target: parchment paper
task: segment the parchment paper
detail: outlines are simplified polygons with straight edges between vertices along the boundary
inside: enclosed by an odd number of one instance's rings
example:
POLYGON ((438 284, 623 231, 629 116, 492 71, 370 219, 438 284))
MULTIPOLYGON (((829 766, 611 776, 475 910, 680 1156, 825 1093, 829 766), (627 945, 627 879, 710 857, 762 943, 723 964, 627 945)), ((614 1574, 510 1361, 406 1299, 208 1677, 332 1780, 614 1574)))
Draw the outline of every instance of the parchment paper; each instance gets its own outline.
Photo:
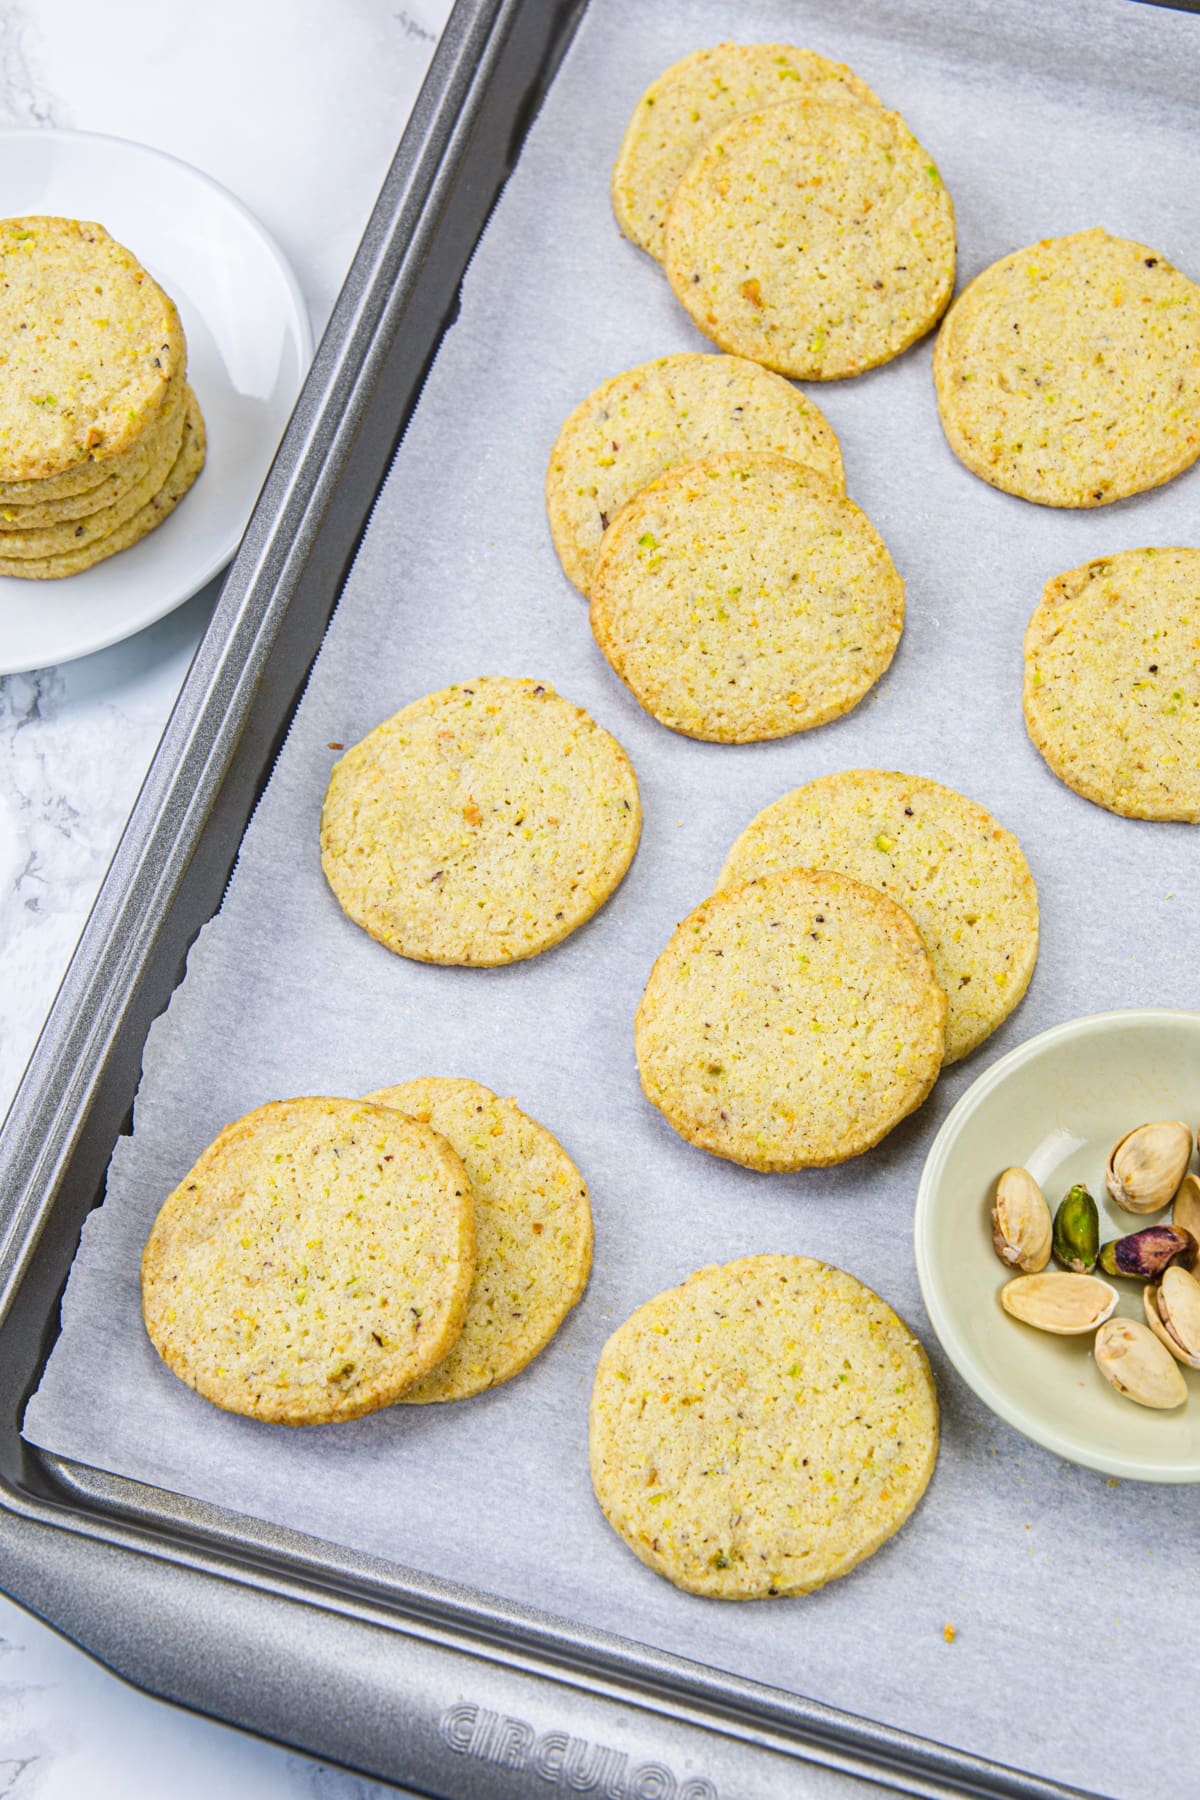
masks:
POLYGON ((911 1212, 922 1159, 951 1104, 993 1058, 1054 1021, 1115 1006, 1198 1004, 1195 830, 1123 821, 1077 798, 1052 777, 1024 735, 1020 703, 1022 630, 1047 578, 1100 552, 1200 539, 1200 469, 1157 492, 1090 514, 1042 510, 987 489, 951 457, 936 420, 928 341, 880 371, 814 390, 843 442, 850 491, 880 529, 909 585, 906 632, 890 673, 848 718, 800 737, 740 749, 691 743, 655 724, 608 671, 550 545, 541 496, 545 461, 562 418, 601 378, 651 356, 702 345, 651 261, 619 238, 608 207, 607 177, 625 120, 646 82, 685 51, 729 37, 788 39, 845 59, 907 119, 938 161, 959 213, 962 282, 1017 245, 1096 224, 1147 241, 1200 276, 1195 96, 1200 89, 1200 20, 1113 0, 874 4, 594 0, 466 280, 461 314, 435 365, 221 912, 192 949, 187 978, 149 1039, 133 1137, 119 1144, 104 1207, 89 1220, 63 1305, 63 1332, 24 1425, 30 1440, 74 1459, 367 1550, 1087 1787, 1142 1800, 1149 1772, 1195 1771, 1195 1713, 1184 1695, 1200 1590, 1196 1491, 1114 1484, 1032 1448, 979 1405, 942 1358, 919 1301, 911 1249, 911 1212), (270 1097, 360 1092, 425 1073, 467 1074, 518 1100, 562 1137, 591 1184, 597 1251, 590 1292, 546 1353, 513 1383, 467 1404, 389 1411, 350 1425, 292 1432, 220 1414, 166 1372, 140 1326, 137 1258, 160 1201, 222 1125, 270 1097), (831 1172, 762 1177, 684 1145, 639 1094, 631 1022, 648 970, 677 920, 710 889, 730 841, 760 806, 815 774, 856 765, 904 768, 962 788, 1019 834, 1041 889, 1043 949, 1029 996, 1011 1020, 875 1152, 831 1172), (687 1598, 640 1566, 602 1520, 586 1477, 586 1408, 602 1340, 639 1302, 704 1263, 763 1249, 809 1253, 851 1269, 901 1309, 930 1346, 944 1409, 944 1447, 930 1491, 908 1527, 854 1575, 805 1600, 739 1607, 687 1598), (629 878, 595 920, 556 950, 502 971, 441 970, 391 957, 343 917, 321 877, 318 808, 335 751, 423 692, 482 672, 537 676, 586 707, 628 747, 642 784, 646 832, 629 878))

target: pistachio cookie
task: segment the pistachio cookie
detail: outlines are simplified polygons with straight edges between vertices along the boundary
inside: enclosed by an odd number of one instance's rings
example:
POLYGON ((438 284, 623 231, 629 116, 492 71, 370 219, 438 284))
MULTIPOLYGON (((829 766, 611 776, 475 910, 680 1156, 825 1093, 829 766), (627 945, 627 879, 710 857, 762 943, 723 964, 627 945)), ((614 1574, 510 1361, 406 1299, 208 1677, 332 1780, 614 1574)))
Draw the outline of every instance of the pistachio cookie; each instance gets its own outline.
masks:
POLYGON ((955 212, 935 164, 898 115, 872 106, 800 101, 741 115, 707 142, 680 180, 668 209, 664 267, 673 289, 699 330, 721 347, 790 376, 819 381, 852 375, 892 359, 931 329, 950 300, 955 274, 955 212))
POLYGON ((686 352, 641 365, 606 381, 576 407, 563 426, 551 456, 546 485, 547 508, 554 543, 569 579, 587 594, 601 538, 618 512, 637 492, 670 469, 718 453, 772 452, 813 469, 841 493, 845 487, 840 447, 833 431, 814 402, 780 377, 743 358, 686 352))
POLYGON ((426 1123, 443 1136, 464 1162, 475 1201, 476 1263, 465 1323, 455 1346, 434 1371, 404 1397, 412 1404, 461 1399, 508 1381, 544 1349, 585 1290, 591 1264, 593 1233, 588 1191, 579 1171, 553 1135, 510 1100, 469 1079, 423 1078, 378 1091, 368 1099, 426 1123))
POLYGON ((952 1063, 967 1055, 1005 1019, 1025 994, 1038 954, 1038 906, 1036 886, 1017 839, 979 805, 937 782, 895 772, 855 769, 824 776, 797 788, 760 812, 736 840, 717 881, 718 890, 795 867, 833 869, 880 890, 904 907, 918 929, 948 1000, 945 1063, 952 1063))
MULTIPOLYGON (((25 525, 21 519, 0 515, 0 556, 5 560, 43 560, 89 548, 107 538, 149 502, 161 490, 181 451, 186 414, 182 409, 174 415, 171 431, 163 435, 139 478, 108 504, 86 514, 25 525)), ((15 509, 4 509, 9 515, 15 509)), ((70 501, 57 504, 70 506, 70 501)))
POLYGON ((5 350, 0 362, 0 482, 33 482, 79 472, 84 464, 99 466, 130 446, 154 418, 164 402, 170 380, 186 363, 186 344, 176 307, 133 255, 95 222, 36 216, 0 220, 0 340, 5 350))
POLYGON ((1029 245, 987 268, 958 296, 934 347, 934 374, 942 426, 953 451, 972 473, 1005 492, 1052 507, 1094 507, 1164 483, 1191 465, 1200 453, 1200 287, 1148 246, 1094 229, 1029 245))
POLYGON ((761 453, 746 457, 719 455, 670 472, 637 494, 611 524, 604 538, 592 580, 590 617, 594 635, 610 664, 646 710, 675 731, 709 741, 739 743, 779 737, 819 725, 852 709, 888 666, 901 636, 905 585, 867 516, 820 476, 782 457, 761 453))
POLYGON ((12 491, 25 497, 0 502, 0 532, 5 534, 44 525, 54 525, 91 516, 117 502, 142 481, 149 469, 158 459, 165 444, 173 444, 178 454, 188 401, 192 398, 184 373, 173 376, 158 414, 135 443, 122 453, 64 477, 24 484, 6 484, 12 491), (58 484, 82 480, 86 474, 92 478, 84 488, 70 487, 60 495, 58 484))
POLYGON ((738 115, 800 98, 879 105, 876 95, 848 67, 808 50, 777 43, 737 44, 729 42, 693 52, 668 68, 642 95, 626 128, 612 176, 612 201, 620 229, 626 237, 662 262, 667 208, 679 180, 710 137, 738 115))
POLYGON ((398 1400, 448 1353, 461 1331, 474 1269, 473 1207, 469 1182, 460 1159, 434 1130, 380 1106, 329 1097, 270 1102, 225 1128, 163 1204, 142 1255, 142 1289, 145 1324, 155 1348, 178 1377, 221 1408, 275 1423, 301 1425, 355 1418, 398 1400))
POLYGON ((636 1015, 635 1046, 643 1091, 682 1137, 717 1156, 765 1172, 835 1164, 870 1148, 926 1098, 942 1065, 947 1002, 918 931, 904 909, 878 891, 838 873, 800 869, 727 888, 704 901, 679 925, 654 966, 636 1015))
POLYGON ((85 531, 79 533, 79 547, 43 557, 21 556, 12 558, 4 554, 4 536, 0 533, 0 574, 28 579, 55 579, 78 573, 140 541, 166 519, 190 489, 203 469, 206 453, 206 433, 203 418, 190 388, 186 388, 187 408, 179 450, 161 486, 135 512, 101 536, 91 539, 85 531))
POLYGON ((609 1338, 598 1362, 589 1418, 592 1486, 609 1524, 648 1567, 690 1593, 731 1601, 806 1594, 851 1571, 900 1529, 921 1499, 936 1464, 939 1433, 938 1399, 925 1351, 901 1318, 854 1276, 806 1256, 759 1255, 705 1268, 638 1308, 609 1338))
POLYGON ((346 914, 390 950, 421 962, 494 966, 533 956, 557 943, 590 918, 621 882, 637 847, 641 818, 637 784, 629 759, 613 737, 546 683, 488 675, 424 696, 379 726, 334 764, 321 817, 322 864, 329 884, 346 914))
POLYGON ((1024 715, 1030 737, 1055 774, 1081 796, 1120 815, 1143 819, 1200 822, 1200 548, 1166 547, 1119 551, 1064 573, 1049 582, 1025 632, 1024 715))

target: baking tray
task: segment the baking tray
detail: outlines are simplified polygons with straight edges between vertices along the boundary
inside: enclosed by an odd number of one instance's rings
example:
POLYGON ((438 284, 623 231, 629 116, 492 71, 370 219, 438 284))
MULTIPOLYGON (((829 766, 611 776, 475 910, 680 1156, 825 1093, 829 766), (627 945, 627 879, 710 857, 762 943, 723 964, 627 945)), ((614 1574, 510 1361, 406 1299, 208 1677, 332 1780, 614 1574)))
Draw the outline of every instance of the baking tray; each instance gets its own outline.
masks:
POLYGON ((19 1422, 57 1330, 59 1300, 85 1214, 99 1202, 113 1143, 128 1126, 146 1033, 180 979, 189 944, 220 903, 246 824, 272 767, 364 526, 441 335, 454 318, 459 283, 498 192, 584 8, 581 0, 459 0, 233 569, 0 1139, 0 1579, 9 1593, 127 1677, 154 1693, 433 1796, 522 1795, 551 1787, 694 1800, 854 1793, 863 1781, 918 1795, 1063 1796, 1076 1791, 805 1700, 328 1544, 38 1453, 20 1440, 19 1422))

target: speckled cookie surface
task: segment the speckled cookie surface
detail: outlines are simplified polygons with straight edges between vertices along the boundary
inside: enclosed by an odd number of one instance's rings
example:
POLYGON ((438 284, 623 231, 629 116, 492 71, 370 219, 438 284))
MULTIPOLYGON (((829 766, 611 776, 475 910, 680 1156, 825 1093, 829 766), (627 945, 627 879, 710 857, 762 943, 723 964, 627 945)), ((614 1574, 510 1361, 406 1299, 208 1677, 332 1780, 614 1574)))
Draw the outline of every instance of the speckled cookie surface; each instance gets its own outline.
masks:
POLYGON ((449 1142, 467 1169, 475 1202, 476 1266, 463 1331, 444 1361, 404 1396, 406 1404, 457 1400, 509 1381, 544 1349, 583 1292, 590 1272, 593 1232, 588 1192, 580 1173, 554 1136, 517 1106, 479 1083, 465 1079, 422 1078, 376 1092, 368 1098, 429 1125, 449 1142))
POLYGON ((643 1091, 682 1137, 715 1155, 764 1172, 834 1164, 870 1148, 926 1098, 942 1064, 947 1003, 917 929, 901 906, 874 889, 832 871, 795 870, 724 890, 710 897, 680 923, 653 968, 636 1015, 635 1046, 643 1091))
POLYGON ((81 547, 48 557, 8 557, 2 554, 4 541, 0 535, 0 574, 27 579, 56 579, 79 573, 110 556, 133 546, 163 522, 188 492, 203 469, 206 452, 206 435, 204 422, 194 395, 187 389, 187 409, 179 451, 161 487, 136 511, 104 536, 81 542, 81 547))
POLYGON ((903 907, 919 931, 948 1002, 945 1063, 956 1062, 983 1041, 1019 1003, 1030 981, 1038 950, 1038 906, 1036 886, 1017 839, 977 803, 936 782, 896 772, 856 768, 818 778, 790 792, 758 814, 736 840, 718 879, 719 889, 792 868, 833 869, 880 890, 903 907))
POLYGON ((1029 735, 1055 774, 1083 797, 1118 814, 1140 819, 1200 822, 1200 548, 1168 547, 1121 551, 1094 560, 1049 581, 1025 633, 1024 713, 1029 735))
POLYGON ((617 887, 634 855, 640 830, 640 807, 634 769, 615 738, 545 683, 486 675, 424 696, 383 723, 337 761, 330 778, 321 818, 322 861, 327 879, 345 913, 390 950, 418 961, 497 966, 533 955, 557 943, 589 918, 617 887))
POLYGON ((841 493, 845 485, 840 447, 830 426, 814 402, 780 377, 742 358, 685 352, 636 367, 601 384, 567 419, 551 454, 546 486, 547 509, 553 538, 564 569, 577 588, 587 593, 601 539, 610 522, 635 494, 670 469, 718 453, 773 452, 816 471, 841 493))
POLYGON ((445 1140, 427 1126, 366 1102, 311 1098, 267 1103, 225 1129, 166 1200, 152 1228, 142 1259, 143 1314, 152 1343, 175 1374, 217 1406, 271 1422, 298 1425, 354 1418, 397 1400, 447 1354, 461 1330, 474 1268, 473 1206, 466 1171, 445 1140))
POLYGON ((91 547, 113 533, 141 509, 161 490, 181 451, 185 419, 183 411, 176 413, 172 430, 162 437, 139 479, 104 507, 81 516, 24 526, 0 513, 0 555, 5 558, 46 559, 91 547))
POLYGON ((189 393, 183 372, 173 376, 159 414, 129 449, 90 468, 94 478, 84 489, 74 485, 84 472, 29 484, 7 484, 13 492, 26 496, 22 499, 0 499, 0 533, 84 518, 112 505, 139 483, 169 441, 178 451, 189 393), (60 494, 59 481, 67 485, 60 494))
POLYGON ((184 337, 175 306, 127 249, 96 223, 53 217, 24 217, 0 221, 0 467, 0 481, 25 481, 60 475, 84 463, 120 453, 136 439, 161 407, 169 380, 186 357, 184 337))
POLYGON ((646 709, 675 731, 710 741, 740 743, 782 736, 819 725, 850 710, 888 667, 904 625, 904 585, 878 533, 858 508, 815 473, 780 457, 757 453, 754 457, 718 456, 672 471, 635 496, 606 532, 591 583, 591 629, 608 661, 646 709))
POLYGON ((950 446, 969 469, 997 488, 1031 501, 1058 507, 1094 507, 1158 485, 1187 469, 1200 454, 1200 287, 1147 246, 1094 229, 1029 245, 985 269, 961 294, 945 320, 933 357, 940 418, 950 446))
POLYGON ((642 95, 626 128, 612 176, 612 202, 622 234, 661 261, 664 253, 665 223, 669 202, 682 175, 709 138, 738 115, 802 98, 879 105, 876 95, 847 67, 809 50, 779 43, 725 44, 693 52, 668 68, 642 95))
POLYGON ((599 1359, 590 1412, 590 1461, 594 1491, 607 1520, 635 1554, 654 1571, 688 1592, 732 1601, 805 1594, 851 1571, 900 1529, 923 1495, 936 1463, 940 1409, 924 1349, 899 1315, 854 1276, 808 1257, 760 1254, 707 1267, 642 1306, 611 1335, 599 1359))
POLYGON ((699 330, 725 350, 753 359, 786 375, 821 380, 853 375, 895 357, 934 326, 952 295, 955 267, 954 209, 933 160, 897 114, 862 105, 833 105, 815 101, 776 106, 737 118, 698 153, 675 190, 668 213, 664 267, 673 289, 699 330))

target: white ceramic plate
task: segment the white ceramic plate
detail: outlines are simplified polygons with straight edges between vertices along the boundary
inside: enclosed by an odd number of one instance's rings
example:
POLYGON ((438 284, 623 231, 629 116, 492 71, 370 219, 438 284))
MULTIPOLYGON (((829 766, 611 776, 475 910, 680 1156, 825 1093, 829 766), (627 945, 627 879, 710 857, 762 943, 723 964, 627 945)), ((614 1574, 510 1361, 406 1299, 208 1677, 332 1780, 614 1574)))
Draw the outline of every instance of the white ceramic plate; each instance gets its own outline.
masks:
MULTIPOLYGON (((1010 1164, 1026 1167, 1041 1186, 1052 1213, 1070 1186, 1082 1180, 1098 1203, 1102 1242, 1169 1219, 1168 1211, 1137 1217, 1118 1208, 1105 1194, 1104 1169, 1109 1150, 1125 1132, 1147 1121, 1182 1118, 1194 1131, 1200 1119, 1200 1013, 1137 1009, 1073 1020, 1032 1038, 993 1064, 957 1102, 934 1141, 920 1180, 915 1221, 915 1257, 923 1298, 937 1336, 960 1374, 993 1411, 1035 1442, 1076 1463, 1126 1479, 1173 1483, 1200 1482, 1200 1372, 1185 1368, 1189 1402, 1173 1411, 1150 1411, 1118 1395, 1093 1365, 1092 1336, 1056 1337, 1021 1324, 1003 1312, 998 1292, 1017 1271, 1007 1271, 993 1250, 990 1213, 996 1179, 1010 1164)), ((1121 1316, 1144 1319, 1141 1284, 1113 1277, 1121 1316)))
POLYGON ((311 361, 312 339, 307 310, 292 272, 266 231, 228 191, 187 164, 146 146, 94 134, 30 129, 0 133, 0 217, 46 214, 96 220, 138 257, 179 306, 188 342, 190 379, 205 417, 208 438, 207 465, 191 491, 164 523, 135 546, 77 575, 49 582, 0 577, 0 675, 77 658, 131 635, 173 610, 214 576, 233 556, 311 361))

